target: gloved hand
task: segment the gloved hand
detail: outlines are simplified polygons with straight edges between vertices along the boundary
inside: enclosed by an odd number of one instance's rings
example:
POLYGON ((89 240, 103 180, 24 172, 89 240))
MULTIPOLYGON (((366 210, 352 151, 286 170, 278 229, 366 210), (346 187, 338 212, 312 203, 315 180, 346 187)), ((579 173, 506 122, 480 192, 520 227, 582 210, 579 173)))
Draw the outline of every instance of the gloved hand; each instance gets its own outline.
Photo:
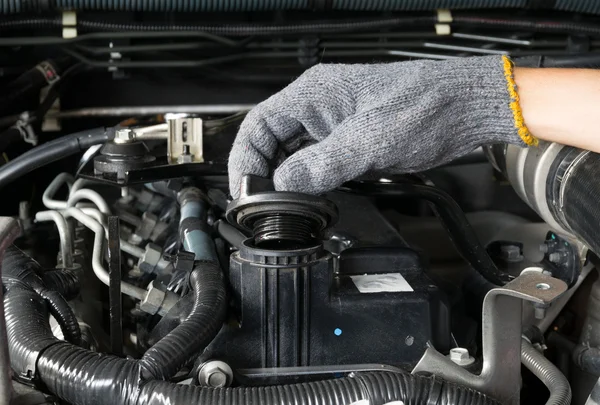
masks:
POLYGON ((522 121, 512 75, 512 63, 503 55, 436 61, 418 61, 383 64, 359 65, 326 64, 313 67, 284 89, 255 107, 243 121, 229 158, 230 191, 234 197, 238 197, 241 177, 246 173, 273 178, 276 189, 318 194, 327 191, 370 171, 405 173, 422 171, 448 162, 484 144, 497 143, 533 144, 537 141, 528 132, 522 121))

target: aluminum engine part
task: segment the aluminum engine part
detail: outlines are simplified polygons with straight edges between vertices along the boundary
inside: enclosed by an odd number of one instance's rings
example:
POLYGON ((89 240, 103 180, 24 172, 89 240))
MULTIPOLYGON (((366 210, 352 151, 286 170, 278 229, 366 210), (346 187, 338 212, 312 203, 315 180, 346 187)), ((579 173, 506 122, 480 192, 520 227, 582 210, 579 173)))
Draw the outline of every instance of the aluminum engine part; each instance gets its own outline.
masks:
POLYGON ((480 375, 474 375, 455 363, 432 347, 428 348, 420 361, 414 369, 413 373, 425 372, 437 375, 444 379, 481 391, 507 405, 519 405, 521 377, 521 349, 522 305, 524 300, 540 306, 548 306, 567 290, 567 285, 562 281, 540 273, 525 272, 503 287, 492 289, 484 298, 482 322, 483 334, 482 338, 483 364, 480 375))

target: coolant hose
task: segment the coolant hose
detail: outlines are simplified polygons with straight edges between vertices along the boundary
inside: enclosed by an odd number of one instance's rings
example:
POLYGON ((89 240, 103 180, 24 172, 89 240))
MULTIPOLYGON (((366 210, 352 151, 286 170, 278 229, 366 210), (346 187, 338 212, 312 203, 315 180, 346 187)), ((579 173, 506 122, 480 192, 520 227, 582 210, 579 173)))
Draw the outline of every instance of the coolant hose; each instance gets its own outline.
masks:
POLYGON ((538 378, 543 382, 550 392, 550 396, 545 405, 570 405, 571 401, 571 389, 568 381, 564 374, 551 362, 541 353, 535 349, 529 341, 522 339, 521 350, 521 356, 522 364, 538 378))
POLYGON ((49 312, 57 321, 61 328, 66 340, 77 345, 81 344, 81 332, 78 321, 72 309, 64 298, 58 291, 48 288, 38 274, 42 271, 37 262, 13 245, 7 248, 4 257, 2 264, 3 270, 2 281, 4 282, 10 279, 20 280, 32 288, 39 295, 44 299, 48 306, 49 312))
POLYGON ((180 239, 182 243, 184 250, 194 253, 196 260, 210 261, 218 263, 218 258, 211 235, 212 230, 207 223, 207 205, 200 190, 194 187, 189 187, 180 191, 177 196, 177 200, 180 205, 180 210, 181 214, 179 228, 180 239))

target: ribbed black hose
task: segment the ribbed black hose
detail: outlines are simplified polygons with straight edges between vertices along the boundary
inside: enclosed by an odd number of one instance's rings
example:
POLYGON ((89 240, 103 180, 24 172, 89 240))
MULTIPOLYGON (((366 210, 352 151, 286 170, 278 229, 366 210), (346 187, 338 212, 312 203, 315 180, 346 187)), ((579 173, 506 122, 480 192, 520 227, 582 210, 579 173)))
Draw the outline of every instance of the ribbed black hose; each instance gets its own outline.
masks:
MULTIPOLYGON (((42 10, 69 10, 112 11, 148 11, 163 12, 174 11, 185 12, 228 11, 306 10, 324 10, 389 11, 431 10, 440 8, 463 9, 488 8, 521 8, 530 6, 531 2, 527 0, 431 0, 427 1, 419 0, 334 0, 321 2, 313 0, 182 0, 137 1, 117 0, 56 0, 52 2, 45 0, 3 0, 0 4, 0 11, 4 13, 11 13, 42 10)), ((596 12, 600 8, 594 6, 594 2, 589 0, 559 0, 547 7, 566 11, 587 12, 596 12)))
MULTIPOLYGON (((150 31, 154 32, 171 31, 195 31, 219 35, 234 36, 267 35, 280 34, 298 34, 352 32, 430 24, 435 23, 434 15, 391 18, 339 20, 335 21, 317 21, 297 23, 279 24, 240 23, 234 24, 193 24, 149 22, 114 22, 103 20, 80 19, 77 23, 78 28, 83 32, 145 32, 150 31)), ((62 22, 60 18, 31 17, 22 20, 8 19, 0 21, 0 31, 5 30, 43 28, 62 28, 62 22)))
POLYGON ((4 304, 6 325, 12 369, 17 373, 27 375, 35 369, 36 361, 41 351, 50 345, 58 341, 53 335, 49 326, 48 311, 46 303, 32 288, 21 281, 16 280, 11 283, 4 297, 4 304))
POLYGON ((114 138, 114 129, 97 128, 68 135, 43 144, 32 149, 0 167, 0 189, 30 172, 53 162, 85 150, 91 146, 96 144, 103 143, 114 138))
POLYGON ((366 196, 393 198, 406 197, 422 199, 432 204, 435 214, 439 217, 451 240, 461 255, 485 280, 481 279, 475 275, 473 280, 480 288, 485 287, 492 288, 497 285, 503 285, 510 281, 510 277, 499 270, 478 238, 460 207, 452 197, 439 188, 424 185, 407 183, 387 183, 351 182, 341 189, 343 191, 359 193, 366 196))
POLYGON ((458 26, 478 27, 502 29, 514 31, 524 30, 536 32, 565 33, 588 35, 596 36, 600 34, 600 27, 596 24, 583 23, 574 21, 561 20, 537 20, 533 19, 529 20, 506 18, 494 18, 474 16, 467 16, 457 15, 453 17, 452 24, 458 26))
MULTIPOLYGON (((497 402, 475 391, 428 377, 396 373, 359 373, 355 376, 326 381, 268 387, 209 389, 146 380, 142 377, 141 366, 143 361, 129 360, 92 352, 57 340, 51 333, 43 300, 31 288, 19 281, 8 284, 8 290, 5 299, 7 326, 12 367, 19 372, 35 372, 38 380, 51 392, 68 403, 76 405, 180 405, 203 404, 242 405, 328 405, 347 404, 363 399, 369 400, 372 405, 384 404, 393 401, 402 401, 407 405, 466 405, 485 404, 496 405, 497 402)), ((195 279, 195 287, 208 288, 203 282, 210 283, 211 277, 195 279)), ((179 327, 170 334, 177 333, 179 327)), ((188 336, 191 341, 195 336, 188 336)))
POLYGON ((19 280, 30 286, 34 291, 42 297, 47 304, 49 311, 55 318, 60 326, 66 340, 77 345, 81 344, 81 331, 76 317, 72 309, 62 295, 57 291, 48 288, 38 274, 42 271, 37 262, 13 245, 6 250, 2 264, 3 270, 3 281, 8 278, 19 280))
POLYGON ((372 373, 357 373, 352 377, 348 377, 307 383, 262 387, 244 387, 238 388, 204 389, 192 386, 170 384, 163 382, 150 382, 142 388, 138 404, 149 405, 216 404, 226 405, 344 405, 366 400, 369 405, 381 405, 400 400, 406 405, 472 405, 497 404, 497 402, 475 391, 437 380, 433 378, 400 373, 380 372, 372 373))
POLYGON ((208 345, 218 333, 225 318, 227 306, 225 285, 222 272, 217 263, 210 262, 199 262, 190 275, 190 285, 194 294, 194 305, 187 319, 147 351, 140 360, 142 376, 147 379, 167 379, 175 375, 179 369, 208 345))
POLYGON ((42 273, 42 280, 48 289, 57 291, 61 295, 67 300, 72 300, 79 294, 81 286, 80 273, 79 271, 71 269, 61 269, 48 271, 42 273))

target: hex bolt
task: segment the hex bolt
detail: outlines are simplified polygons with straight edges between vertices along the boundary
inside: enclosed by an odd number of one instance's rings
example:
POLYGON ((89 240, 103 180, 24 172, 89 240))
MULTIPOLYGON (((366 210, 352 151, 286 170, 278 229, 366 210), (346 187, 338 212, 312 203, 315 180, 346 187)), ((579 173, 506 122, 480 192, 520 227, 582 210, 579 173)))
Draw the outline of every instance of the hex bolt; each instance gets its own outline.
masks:
POLYGON ((475 357, 471 356, 467 348, 458 347, 450 350, 449 357, 454 363, 462 367, 469 366, 475 362, 475 357))
POLYGON ((540 252, 545 253, 543 254, 548 253, 549 249, 549 248, 548 244, 544 243, 542 244, 540 244, 539 248, 540 252))
POLYGON ((216 360, 212 360, 203 364, 200 369, 198 375, 198 379, 200 384, 207 387, 218 388, 229 386, 233 379, 233 372, 230 366, 225 362, 216 360))
POLYGON ((523 258, 520 252, 520 250, 519 246, 507 244, 500 247, 500 250, 503 257, 507 260, 511 261, 515 261, 522 260, 523 258))
POLYGON ((121 144, 130 143, 135 141, 135 133, 133 130, 126 128, 122 129, 120 129, 115 132, 114 143, 121 144))

